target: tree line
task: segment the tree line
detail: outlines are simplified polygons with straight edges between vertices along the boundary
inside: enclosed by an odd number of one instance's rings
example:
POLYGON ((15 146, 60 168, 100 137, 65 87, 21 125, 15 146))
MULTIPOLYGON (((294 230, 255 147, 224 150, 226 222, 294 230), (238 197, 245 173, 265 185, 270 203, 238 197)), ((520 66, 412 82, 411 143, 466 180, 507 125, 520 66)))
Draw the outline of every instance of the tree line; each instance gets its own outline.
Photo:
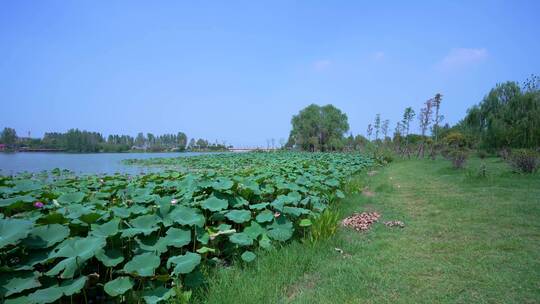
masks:
POLYGON ((71 129, 64 133, 56 132, 48 132, 41 138, 18 137, 14 129, 6 127, 0 134, 0 143, 5 145, 4 149, 13 150, 25 150, 40 149, 53 150, 82 153, 113 152, 144 151, 152 152, 175 151, 181 152, 186 151, 220 151, 229 149, 225 144, 211 143, 207 140, 201 138, 197 139, 192 138, 188 143, 188 137, 183 131, 176 134, 169 134, 155 135, 151 133, 138 133, 136 137, 128 135, 120 135, 112 134, 105 137, 100 133, 76 129, 71 129))
POLYGON ((455 125, 443 124, 444 116, 441 111, 443 95, 438 93, 424 102, 417 113, 412 107, 405 108, 401 120, 397 122, 393 131, 390 130, 390 120, 382 118, 380 114, 376 114, 374 121, 367 126, 366 136, 347 134, 349 127, 347 115, 332 105, 320 106, 313 104, 303 109, 291 119, 292 128, 286 148, 307 151, 338 151, 371 150, 379 152, 384 151, 408 158, 415 156, 419 158, 428 157, 435 158, 437 154, 452 155, 461 159, 466 150, 479 149, 492 153, 504 149, 527 148, 534 150, 540 148, 540 78, 533 75, 521 85, 515 82, 507 82, 494 86, 478 105, 471 107, 464 118, 455 125), (411 127, 417 118, 419 127, 416 133, 411 127))

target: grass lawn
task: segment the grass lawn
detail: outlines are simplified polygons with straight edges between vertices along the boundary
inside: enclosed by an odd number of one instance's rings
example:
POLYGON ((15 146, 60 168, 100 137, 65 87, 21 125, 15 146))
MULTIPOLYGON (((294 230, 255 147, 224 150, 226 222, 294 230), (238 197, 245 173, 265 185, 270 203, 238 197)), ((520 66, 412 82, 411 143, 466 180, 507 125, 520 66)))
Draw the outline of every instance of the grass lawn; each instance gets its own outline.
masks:
POLYGON ((378 170, 378 174, 370 177, 363 173, 354 180, 356 189, 366 186, 376 195, 367 197, 359 193, 349 194, 339 207, 345 215, 362 211, 377 211, 383 214, 380 221, 399 220, 405 222, 406 228, 387 228, 381 223, 375 224, 371 231, 362 234, 342 227, 332 239, 312 245, 294 243, 267 253, 261 253, 253 264, 246 266, 240 264, 219 270, 212 276, 205 296, 197 292, 195 302, 222 303, 540 303, 540 174, 526 176, 512 173, 508 167, 498 159, 487 159, 487 178, 477 177, 481 161, 474 158, 465 170, 453 170, 447 161, 414 160, 396 162, 378 170), (343 254, 336 251, 336 247, 344 250, 343 254))

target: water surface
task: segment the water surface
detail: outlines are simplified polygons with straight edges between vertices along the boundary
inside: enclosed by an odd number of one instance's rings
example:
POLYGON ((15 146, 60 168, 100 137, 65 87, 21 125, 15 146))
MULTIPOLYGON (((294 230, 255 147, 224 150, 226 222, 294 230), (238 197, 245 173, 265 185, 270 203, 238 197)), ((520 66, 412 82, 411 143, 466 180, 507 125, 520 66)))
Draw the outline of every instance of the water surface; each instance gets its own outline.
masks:
POLYGON ((104 173, 108 174, 121 173, 137 174, 143 172, 159 170, 159 168, 148 168, 130 165, 126 165, 121 162, 124 159, 144 159, 160 157, 189 157, 198 155, 209 154, 204 152, 162 153, 96 153, 80 154, 47 152, 19 152, 15 153, 0 153, 0 175, 9 175, 24 172, 39 172, 45 170, 51 170, 55 168, 67 169, 77 173, 84 174, 104 173))

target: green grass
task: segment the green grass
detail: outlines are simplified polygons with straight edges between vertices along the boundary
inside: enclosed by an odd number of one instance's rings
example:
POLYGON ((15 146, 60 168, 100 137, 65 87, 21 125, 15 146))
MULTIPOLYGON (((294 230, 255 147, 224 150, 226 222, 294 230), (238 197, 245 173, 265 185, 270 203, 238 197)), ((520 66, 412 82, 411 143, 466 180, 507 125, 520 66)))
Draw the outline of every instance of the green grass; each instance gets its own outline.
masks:
POLYGON ((375 210, 382 213, 382 220, 400 220, 405 222, 406 228, 387 228, 381 223, 376 224, 370 232, 359 233, 342 227, 332 239, 312 245, 294 243, 268 253, 262 253, 252 265, 244 266, 240 263, 231 267, 219 269, 211 277, 206 291, 195 293, 195 303, 540 303, 540 174, 526 176, 513 173, 505 164, 496 159, 485 160, 488 175, 484 178, 477 176, 481 160, 473 159, 464 170, 453 170, 445 160, 399 161, 381 169, 373 178, 363 174, 353 181, 357 190, 367 185, 376 195, 372 197, 365 197, 358 193, 349 194, 339 207, 345 216, 354 212, 375 210), (344 255, 337 252, 336 247, 344 250, 344 255))

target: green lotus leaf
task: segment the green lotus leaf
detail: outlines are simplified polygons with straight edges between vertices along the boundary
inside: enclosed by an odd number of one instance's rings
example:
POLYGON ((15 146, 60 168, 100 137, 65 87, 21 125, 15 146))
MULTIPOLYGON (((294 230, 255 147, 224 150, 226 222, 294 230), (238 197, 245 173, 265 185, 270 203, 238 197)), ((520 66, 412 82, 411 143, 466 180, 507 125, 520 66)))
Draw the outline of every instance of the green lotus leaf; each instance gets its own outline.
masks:
POLYGON ((286 196, 280 195, 271 203, 270 204, 271 207, 276 210, 281 212, 283 209, 285 205, 286 201, 286 196))
POLYGON ((201 257, 198 253, 187 252, 186 254, 172 257, 168 259, 167 264, 167 268, 171 268, 171 265, 175 265, 172 275, 185 274, 190 273, 196 266, 200 264, 201 257))
POLYGON ((108 282, 104 285, 104 289, 107 294, 114 297, 122 294, 134 287, 133 280, 129 277, 120 277, 108 282))
POLYGON ((154 214, 151 215, 143 215, 136 218, 130 221, 129 223, 132 228, 128 228, 123 230, 121 236, 124 237, 130 237, 139 234, 148 235, 160 228, 157 225, 160 221, 159 217, 154 214))
POLYGON ((244 179, 239 186, 244 189, 246 189, 252 192, 253 194, 258 195, 261 193, 259 186, 259 185, 256 181, 247 179, 244 179))
POLYGON ((311 214, 310 210, 302 208, 294 207, 289 207, 287 206, 283 208, 283 213, 292 215, 297 217, 306 214, 311 214))
POLYGON ((273 248, 271 239, 266 235, 268 234, 263 234, 259 242, 259 246, 267 250, 269 250, 273 248))
POLYGON ((231 189, 234 184, 232 180, 226 178, 222 178, 217 181, 213 183, 212 183, 211 187, 216 190, 220 190, 222 191, 231 189))
POLYGON ((180 248, 190 243, 191 241, 191 231, 182 229, 174 228, 172 227, 167 230, 166 235, 164 238, 166 241, 167 246, 171 246, 175 247, 180 248))
POLYGON ((340 189, 336 190, 336 197, 337 197, 341 199, 345 198, 345 194, 340 190, 338 190, 340 189))
POLYGON ((27 238, 23 240, 23 244, 31 248, 46 248, 64 240, 70 233, 70 229, 64 225, 56 224, 47 225, 35 226, 30 232, 27 238))
POLYGON ((31 301, 31 303, 51 303, 56 301, 59 299, 63 296, 63 292, 62 288, 57 285, 53 285, 53 286, 43 289, 38 290, 33 293, 28 295, 28 297, 31 301))
POLYGON ((121 207, 113 207, 111 208, 115 216, 122 218, 128 218, 131 214, 130 210, 127 209, 129 208, 121 207))
POLYGON ((14 193, 27 192, 33 191, 41 189, 42 185, 40 182, 33 180, 17 180, 19 181, 14 181, 15 186, 13 187, 13 191, 14 193))
POLYGON ((171 288, 171 289, 166 288, 162 286, 161 286, 157 288, 153 288, 152 290, 145 291, 143 294, 143 298, 147 304, 155 304, 160 303, 160 302, 169 300, 170 298, 175 296, 176 294, 175 290, 171 288))
POLYGON ((85 196, 86 195, 82 192, 73 192, 69 193, 65 193, 61 195, 57 198, 58 203, 62 205, 66 205, 76 203, 81 203, 85 196))
POLYGON ((243 231, 245 233, 251 238, 253 239, 257 239, 258 236, 266 232, 266 230, 257 223, 258 222, 252 221, 250 225, 251 226, 246 227, 243 231))
POLYGON ((21 297, 9 299, 5 299, 5 300, 4 304, 31 304, 36 303, 27 296, 21 296, 21 297))
POLYGON ((86 276, 82 276, 77 279, 63 282, 60 287, 62 291, 65 296, 70 296, 79 292, 85 287, 87 281, 87 277, 86 276))
POLYGON ((249 205, 249 208, 253 210, 262 210, 266 208, 269 204, 270 203, 259 203, 257 204, 249 205))
POLYGON ((116 218, 114 218, 108 222, 101 224, 92 224, 90 234, 93 235, 101 237, 107 237, 112 236, 118 233, 119 229, 120 219, 116 218))
POLYGON ((0 207, 13 207, 18 203, 31 203, 35 201, 35 199, 33 196, 27 195, 23 195, 25 196, 19 196, 11 198, 4 199, 0 199, 0 207))
POLYGON ((327 180, 326 179, 325 184, 331 187, 338 187, 340 183, 339 182, 337 179, 332 178, 327 180))
POLYGON ((253 252, 249 251, 245 251, 241 256, 242 260, 249 263, 249 262, 253 262, 251 261, 255 260, 256 256, 253 252))
POLYGON ((302 227, 308 227, 312 225, 312 221, 309 219, 303 219, 299 222, 299 226, 302 227))
POLYGON ((94 212, 95 210, 93 206, 84 206, 81 204, 71 204, 63 208, 58 211, 63 210, 60 212, 63 212, 66 217, 70 219, 76 219, 84 215, 89 214, 94 212))
POLYGON ((38 264, 42 263, 48 260, 49 260, 49 252, 51 252, 47 249, 39 250, 40 249, 35 249, 30 251, 27 255, 23 257, 22 265, 15 268, 15 270, 33 270, 35 265, 38 264))
POLYGON ((102 248, 106 245, 106 241, 104 238, 91 236, 84 238, 71 238, 64 241, 58 245, 50 256, 51 258, 62 257, 72 258, 77 257, 83 260, 86 260, 92 257, 102 248))
POLYGON ((6 297, 21 292, 28 289, 32 289, 41 286, 40 281, 39 283, 37 273, 29 272, 18 274, 13 274, 0 279, 0 297, 6 297))
POLYGON ((101 249, 95 254, 96 259, 103 263, 106 267, 114 267, 124 261, 124 257, 121 251, 114 249, 109 249, 107 250, 101 249))
POLYGON ((230 242, 242 246, 249 246, 253 244, 253 240, 248 234, 244 233, 235 233, 229 236, 229 238, 230 242))
POLYGON ((10 245, 16 245, 20 240, 25 238, 31 231, 33 224, 31 221, 19 219, 0 219, 0 248, 10 245))
POLYGON ((211 196, 202 203, 202 208, 209 210, 214 212, 226 209, 228 206, 228 201, 223 199, 219 199, 215 196, 211 196))
POLYGON ((221 224, 216 228, 220 231, 224 231, 229 230, 233 227, 231 225, 223 223, 224 224, 221 224))
POLYGON ((230 200, 231 206, 233 208, 240 208, 244 206, 248 206, 249 204, 249 202, 247 200, 240 196, 236 196, 238 197, 235 197, 230 200))
POLYGON ((181 225, 197 226, 200 227, 204 226, 205 219, 203 215, 196 209, 183 206, 177 206, 169 215, 175 222, 181 225))
POLYGON ((247 210, 232 210, 225 215, 228 219, 236 223, 243 223, 249 221, 251 218, 251 212, 247 210))
POLYGON ((268 210, 264 210, 256 216, 256 221, 260 223, 269 222, 271 222, 274 218, 274 214, 272 211, 268 210))
POLYGON ((195 229, 197 241, 203 244, 207 245, 210 238, 209 234, 204 228, 200 227, 195 227, 195 229))
POLYGON ((213 248, 211 248, 203 246, 203 247, 200 248, 196 250, 198 252, 196 253, 204 254, 209 252, 214 253, 216 250, 213 248))
MULTIPOLYGON (((67 258, 63 260, 58 263, 51 269, 45 273, 45 275, 50 276, 56 276, 62 272, 61 277, 64 278, 73 278, 73 277, 75 273, 79 268, 80 263, 79 262, 76 257, 71 257, 73 258, 67 258)), ((81 261, 81 265, 82 263, 84 261, 81 261)))
POLYGON ((142 277, 151 276, 153 275, 155 270, 160 264, 160 258, 155 253, 149 252, 134 256, 131 261, 130 261, 125 264, 123 269, 125 272, 135 274, 142 277))
POLYGON ((287 219, 283 216, 280 216, 269 227, 270 229, 268 232, 268 236, 273 239, 279 241, 285 241, 291 238, 293 234, 294 230, 292 223, 287 219))

